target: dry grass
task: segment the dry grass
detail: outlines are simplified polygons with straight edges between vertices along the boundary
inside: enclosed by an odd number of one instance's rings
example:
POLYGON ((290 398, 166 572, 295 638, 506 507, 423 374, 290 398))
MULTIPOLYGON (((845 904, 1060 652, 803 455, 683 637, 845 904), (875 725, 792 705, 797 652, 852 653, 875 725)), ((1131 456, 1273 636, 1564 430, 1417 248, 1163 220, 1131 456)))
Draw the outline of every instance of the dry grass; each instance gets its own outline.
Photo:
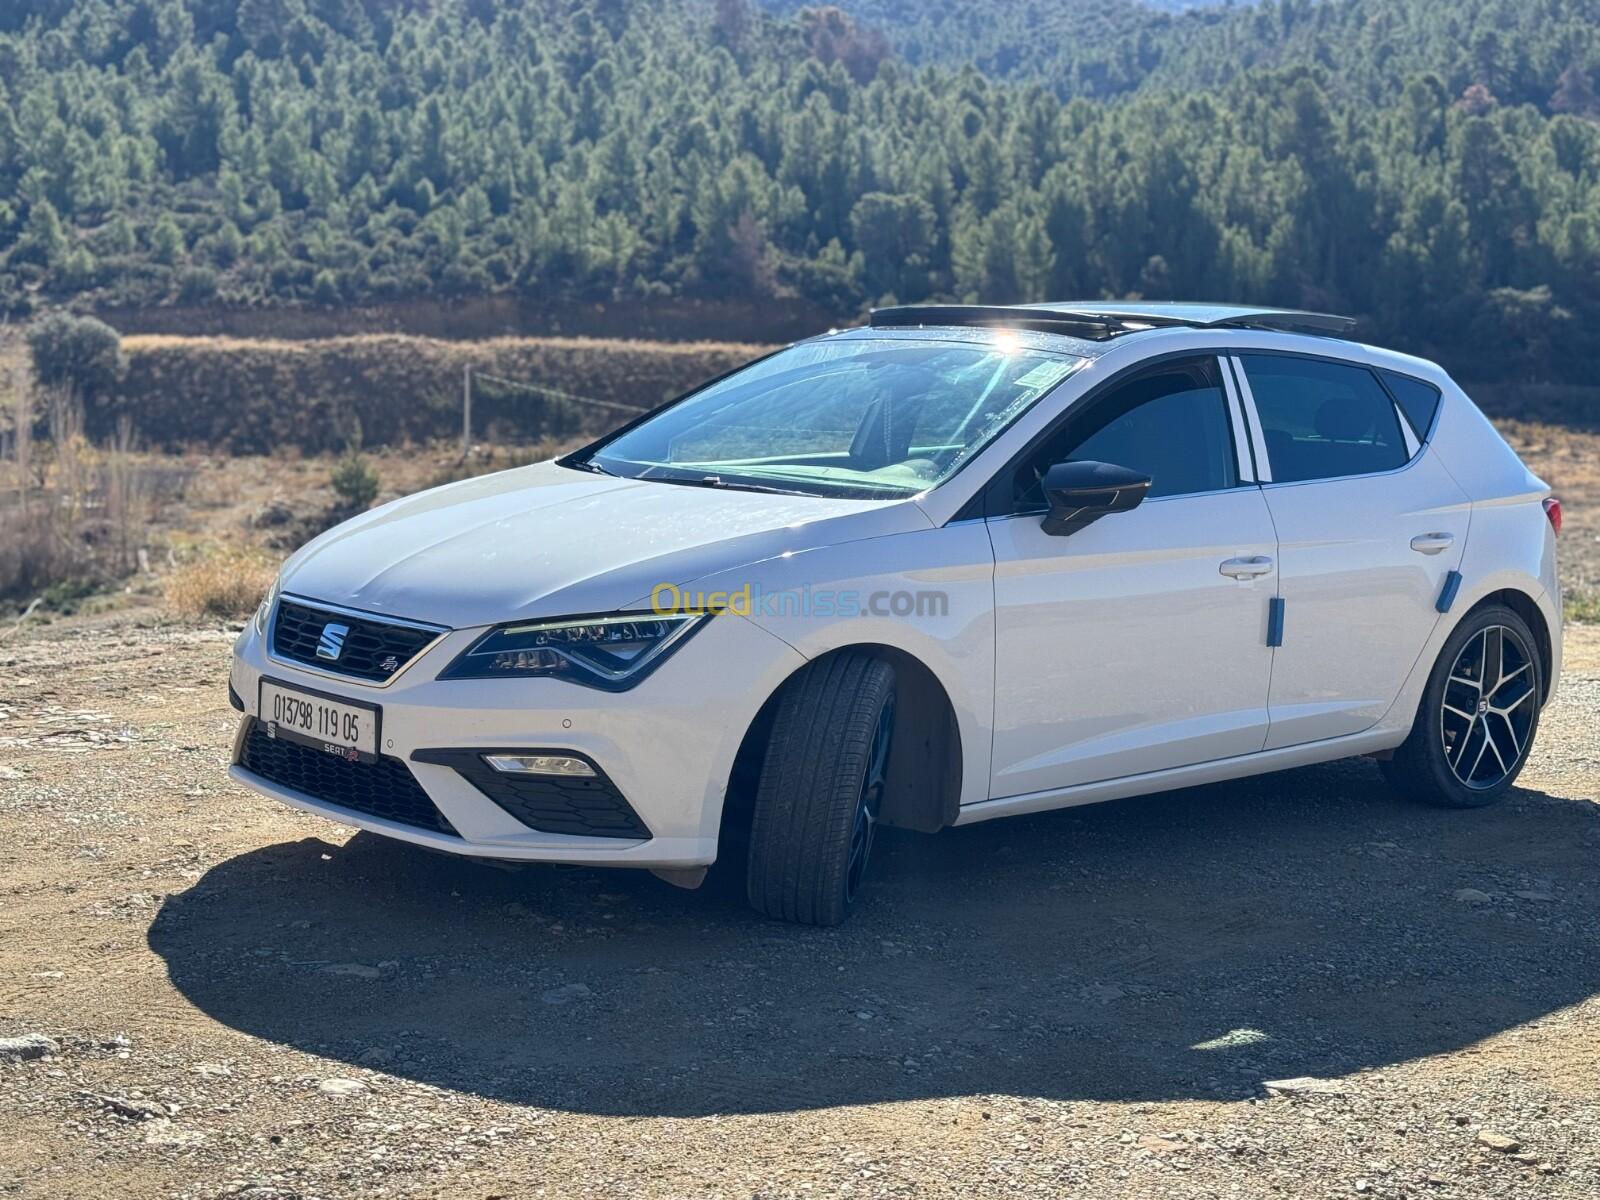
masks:
POLYGON ((68 609, 81 599, 125 579, 149 559, 151 518, 158 506, 182 487, 184 476, 167 462, 138 454, 131 425, 124 421, 104 446, 93 445, 83 432, 83 406, 68 392, 48 391, 37 397, 25 378, 15 373, 0 379, 0 401, 12 419, 0 451, 0 600, 24 606, 41 599, 47 609, 68 609), (38 404, 49 436, 37 442, 32 438, 38 404))
POLYGON ((123 349, 130 354, 154 350, 180 349, 200 353, 272 352, 317 355, 332 349, 374 347, 385 350, 407 347, 429 352, 466 353, 471 356, 521 351, 534 347, 609 353, 614 351, 682 355, 762 352, 770 347, 753 344, 712 339, 664 342, 645 339, 547 336, 543 337, 495 337, 467 341, 387 333, 295 340, 217 336, 188 336, 163 334, 129 335, 122 338, 123 349))
POLYGON ((276 572, 276 562, 261 551, 243 547, 219 547, 203 553, 177 567, 165 580, 164 595, 169 607, 184 616, 241 619, 248 617, 257 607, 271 585, 276 572))
POLYGON ((472 436, 480 442, 513 442, 592 435, 763 353, 767 347, 720 342, 675 343, 577 338, 503 338, 467 343, 397 335, 369 335, 298 342, 160 335, 124 338, 129 371, 113 397, 89 410, 89 433, 98 438, 110 435, 119 416, 131 416, 142 438, 172 450, 190 446, 237 453, 276 453, 292 445, 309 454, 340 450, 359 427, 367 450, 460 436, 464 379, 470 373, 473 383, 472 436))

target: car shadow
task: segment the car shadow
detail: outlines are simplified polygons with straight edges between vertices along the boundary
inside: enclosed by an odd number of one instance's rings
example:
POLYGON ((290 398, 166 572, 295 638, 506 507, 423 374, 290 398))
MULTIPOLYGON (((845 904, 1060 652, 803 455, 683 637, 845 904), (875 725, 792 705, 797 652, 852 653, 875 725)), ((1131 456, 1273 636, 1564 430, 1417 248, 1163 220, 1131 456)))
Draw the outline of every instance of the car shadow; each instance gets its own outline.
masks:
POLYGON ((1442 813, 1395 800, 1370 763, 1351 762, 1107 805, 950 830, 936 837, 885 835, 872 884, 852 920, 835 931, 783 926, 750 914, 732 888, 679 892, 642 873, 543 867, 508 872, 361 834, 342 846, 315 839, 273 845, 223 862, 161 908, 148 935, 180 992, 208 1015, 239 1031, 396 1076, 514 1102, 603 1114, 706 1115, 990 1093, 1069 1099, 1234 1099, 1259 1094, 1263 1080, 1343 1074, 1454 1050, 1600 992, 1600 805, 1524 790, 1492 810, 1442 813))

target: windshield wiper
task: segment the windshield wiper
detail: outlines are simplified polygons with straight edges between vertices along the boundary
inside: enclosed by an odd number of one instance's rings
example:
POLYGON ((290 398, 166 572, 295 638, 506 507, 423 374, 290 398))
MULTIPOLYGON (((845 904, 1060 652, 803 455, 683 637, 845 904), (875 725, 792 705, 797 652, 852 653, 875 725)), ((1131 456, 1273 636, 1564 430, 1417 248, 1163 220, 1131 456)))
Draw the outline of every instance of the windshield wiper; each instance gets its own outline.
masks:
POLYGON ((569 457, 559 460, 559 465, 573 469, 615 477, 614 473, 605 469, 589 458, 581 458, 569 457))
POLYGON ((707 475, 696 477, 680 477, 661 475, 655 475, 645 472, 635 478, 647 481, 662 482, 687 486, 747 491, 787 495, 807 495, 811 494, 800 490, 740 481, 731 481, 717 475, 707 475))

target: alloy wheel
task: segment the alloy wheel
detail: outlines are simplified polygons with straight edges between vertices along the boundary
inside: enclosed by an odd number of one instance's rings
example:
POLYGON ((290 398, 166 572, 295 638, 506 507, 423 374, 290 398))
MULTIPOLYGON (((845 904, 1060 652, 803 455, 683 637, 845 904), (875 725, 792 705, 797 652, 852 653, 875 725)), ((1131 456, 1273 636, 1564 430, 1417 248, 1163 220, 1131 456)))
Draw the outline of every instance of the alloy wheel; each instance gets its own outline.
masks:
POLYGON ((1453 664, 1445 689, 1440 714, 1442 740, 1448 765, 1457 779, 1471 790, 1485 790, 1497 786, 1518 768, 1527 750, 1537 709, 1536 678, 1532 654, 1519 633, 1503 625, 1490 625, 1468 640, 1453 664))
POLYGON ((871 743, 852 830, 846 878, 846 897, 853 902, 864 878, 873 843, 885 785, 894 717, 894 698, 891 692, 879 715, 871 743))

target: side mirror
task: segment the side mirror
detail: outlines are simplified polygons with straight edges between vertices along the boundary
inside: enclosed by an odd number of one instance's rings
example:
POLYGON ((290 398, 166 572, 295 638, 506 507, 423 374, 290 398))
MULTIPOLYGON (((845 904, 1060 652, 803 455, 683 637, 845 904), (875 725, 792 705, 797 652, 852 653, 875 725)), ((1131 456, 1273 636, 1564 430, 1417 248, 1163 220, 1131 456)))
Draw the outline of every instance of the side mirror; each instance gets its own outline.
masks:
POLYGON ((1117 465, 1091 461, 1057 463, 1047 470, 1041 483, 1050 509, 1042 523, 1043 532, 1055 536, 1067 536, 1084 528, 1106 515, 1129 511, 1137 507, 1144 499, 1152 482, 1151 477, 1117 465))

